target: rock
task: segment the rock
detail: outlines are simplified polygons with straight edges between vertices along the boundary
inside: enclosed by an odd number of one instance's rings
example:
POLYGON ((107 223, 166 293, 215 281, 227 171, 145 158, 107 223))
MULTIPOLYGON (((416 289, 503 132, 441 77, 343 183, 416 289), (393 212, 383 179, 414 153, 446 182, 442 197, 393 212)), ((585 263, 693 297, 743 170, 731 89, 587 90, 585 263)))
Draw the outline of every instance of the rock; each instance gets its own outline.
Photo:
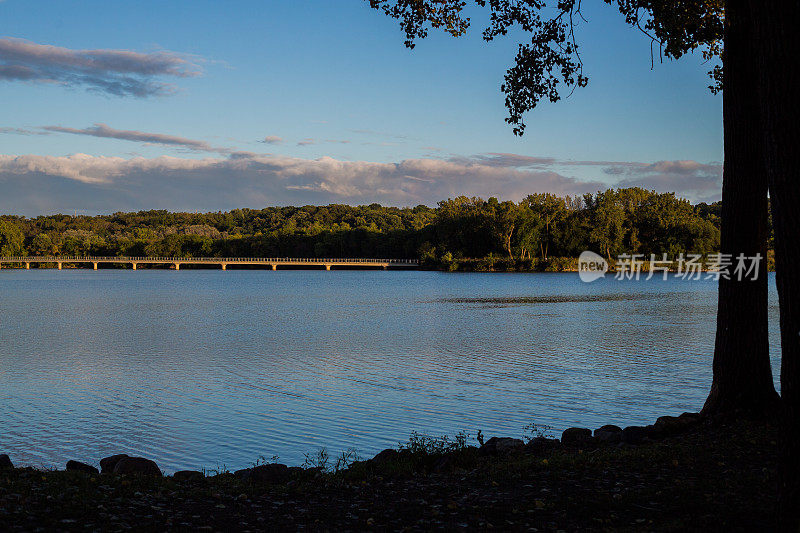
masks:
POLYGON ((702 419, 701 413, 689 412, 683 412, 678 418, 683 421, 684 424, 689 425, 700 423, 702 419))
POLYGON ((7 454, 0 454, 0 470, 7 469, 14 469, 13 464, 7 454))
POLYGON ((395 459, 400 455, 398 451, 394 449, 390 448, 384 450, 380 452, 369 461, 376 463, 382 463, 390 460, 395 459))
POLYGON ((700 423, 702 419, 699 413, 690 413, 686 412, 677 417, 671 416, 663 416, 658 418, 653 426, 653 438, 659 438, 668 437, 686 432, 694 426, 700 423))
POLYGON ((545 453, 560 447, 561 443, 558 439, 556 439, 540 436, 532 439, 526 444, 525 448, 528 453, 538 454, 545 453))
POLYGON ((695 426, 699 425, 703 420, 702 416, 698 413, 688 412, 684 412, 677 418, 685 430, 688 430, 695 426))
POLYGON ((569 446, 590 443, 592 440, 592 431, 586 428, 568 428, 562 433, 561 444, 569 446))
POLYGON ((116 465, 121 459, 130 457, 126 454, 117 454, 101 459, 100 462, 101 473, 112 473, 116 465))
POLYGON ((651 432, 651 427, 637 426, 628 426, 622 430, 622 441, 627 444, 639 444, 649 437, 651 432))
POLYGON ((184 482, 190 482, 201 481, 205 479, 204 473, 199 471, 185 470, 180 471, 176 471, 172 476, 175 481, 184 482))
POLYGON ((66 463, 66 471, 75 471, 82 472, 90 474, 95 474, 99 473, 98 469, 91 465, 77 461, 71 460, 66 463))
POLYGON ((662 416, 658 418, 653 426, 653 431, 652 433, 654 438, 663 438, 681 433, 685 428, 682 421, 680 421, 678 417, 670 416, 662 416))
POLYGON ((619 426, 613 425, 605 425, 594 430, 594 436, 597 442, 607 444, 615 444, 622 441, 622 430, 619 426))
POLYGON ((478 450, 483 454, 494 454, 499 453, 503 454, 521 450, 525 448, 525 444, 522 440, 508 437, 492 437, 481 446, 478 450))
POLYGON ((234 475, 244 480, 251 481, 256 483, 275 484, 286 482, 289 478, 291 474, 286 464, 271 463, 257 466, 252 468, 237 470, 234 475))
POLYGON ((157 465, 154 461, 145 458, 137 457, 123 457, 114 465, 113 473, 118 474, 129 474, 142 475, 163 476, 157 465))
POLYGON ((301 476, 307 473, 307 470, 301 467, 297 466, 290 466, 292 467, 288 467, 287 471, 290 476, 301 476))
POLYGON ((281 483, 287 481, 290 475, 287 465, 275 463, 263 465, 253 468, 250 476, 253 481, 261 483, 281 483))

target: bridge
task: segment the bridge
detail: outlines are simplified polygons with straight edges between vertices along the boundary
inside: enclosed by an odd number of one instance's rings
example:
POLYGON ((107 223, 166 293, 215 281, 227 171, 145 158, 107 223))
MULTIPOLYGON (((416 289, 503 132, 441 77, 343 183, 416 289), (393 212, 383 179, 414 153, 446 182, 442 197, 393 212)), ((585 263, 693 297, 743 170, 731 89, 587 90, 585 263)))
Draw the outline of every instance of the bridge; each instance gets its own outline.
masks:
POLYGON ((135 271, 139 265, 153 265, 166 266, 171 269, 180 270, 182 265, 211 265, 220 266, 223 271, 231 266, 258 265, 277 270, 277 266, 323 268, 330 271, 332 267, 365 268, 419 268, 419 262, 415 259, 336 258, 256 258, 234 257, 107 257, 79 256, 11 256, 9 257, 0 257, 0 269, 4 263, 22 265, 29 270, 32 263, 40 266, 55 264, 60 271, 65 264, 91 264, 96 271, 100 264, 116 264, 129 265, 135 271))

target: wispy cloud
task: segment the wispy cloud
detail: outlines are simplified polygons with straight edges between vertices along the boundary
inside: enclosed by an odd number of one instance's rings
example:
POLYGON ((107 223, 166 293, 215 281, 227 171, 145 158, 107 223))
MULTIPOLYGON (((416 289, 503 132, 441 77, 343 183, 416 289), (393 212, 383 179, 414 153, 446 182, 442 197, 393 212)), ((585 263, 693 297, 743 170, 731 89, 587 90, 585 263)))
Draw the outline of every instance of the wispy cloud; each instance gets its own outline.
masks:
MULTIPOLYGON (((473 158, 478 160, 485 164, 490 166, 516 168, 539 168, 552 166, 557 160, 551 157, 538 157, 507 153, 489 153, 473 156, 473 158)), ((454 158, 456 161, 458 158, 454 158)))
POLYGON ((44 126, 42 129, 48 132, 54 132, 124 140, 152 144, 172 146, 194 151, 224 153, 229 153, 231 149, 211 146, 208 142, 166 134, 114 129, 102 123, 97 123, 90 127, 80 129, 58 126, 44 126))
POLYGON ((22 128, 10 127, 0 127, 0 134, 9 134, 29 136, 36 135, 49 135, 50 132, 38 130, 34 130, 22 128))
POLYGON ((321 144, 349 144, 353 141, 348 140, 332 139, 322 139, 308 138, 304 138, 297 143, 298 146, 305 146, 321 144))
POLYGON ((0 81, 20 81, 40 83, 54 83, 71 87, 83 87, 89 90, 117 96, 147 97, 172 94, 177 90, 174 85, 160 81, 160 77, 185 78, 199 76, 201 72, 195 58, 169 51, 144 53, 127 50, 99 49, 73 49, 36 43, 22 39, 5 37, 0 39, 0 81))
POLYGON ((282 137, 274 135, 268 135, 262 140, 260 142, 273 145, 281 144, 285 141, 282 137))

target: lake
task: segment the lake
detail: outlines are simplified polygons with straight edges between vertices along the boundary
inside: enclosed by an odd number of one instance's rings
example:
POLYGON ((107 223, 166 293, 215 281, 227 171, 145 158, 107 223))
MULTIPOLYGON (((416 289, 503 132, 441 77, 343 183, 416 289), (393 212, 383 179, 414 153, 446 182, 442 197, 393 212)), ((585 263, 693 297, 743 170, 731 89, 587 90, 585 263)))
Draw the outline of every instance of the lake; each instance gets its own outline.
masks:
MULTIPOLYGON (((407 440, 412 431, 435 435, 466 433, 522 437, 529 423, 552 426, 554 435, 569 426, 651 424, 657 416, 700 410, 710 385, 716 309, 716 282, 677 279, 580 282, 577 274, 442 273, 421 271, 201 270, 4 270, 0 270, 0 453, 8 453, 16 465, 63 466, 69 458, 93 463, 116 452, 152 457, 164 471, 246 467, 262 456, 295 466, 323 446, 333 455, 353 447, 363 458, 407 440)), ((776 386, 779 360, 778 309, 773 274, 770 279, 770 337, 776 386)))

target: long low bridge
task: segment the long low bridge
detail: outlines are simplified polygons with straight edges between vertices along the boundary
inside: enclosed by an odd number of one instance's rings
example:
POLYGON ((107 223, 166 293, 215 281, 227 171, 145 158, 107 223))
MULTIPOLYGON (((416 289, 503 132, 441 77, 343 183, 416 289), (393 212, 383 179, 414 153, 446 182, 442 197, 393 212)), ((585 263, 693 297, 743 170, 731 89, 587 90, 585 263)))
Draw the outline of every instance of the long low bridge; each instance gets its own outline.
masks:
POLYGON ((117 264, 130 265, 134 271, 140 265, 165 265, 178 271, 182 265, 215 265, 226 271, 228 266, 260 265, 276 270, 278 266, 299 267, 320 267, 330 271, 332 267, 365 268, 419 268, 419 261, 415 259, 336 258, 257 258, 235 257, 124 257, 120 256, 108 257, 78 256, 12 256, 8 257, 0 257, 0 269, 3 263, 22 265, 29 270, 32 263, 38 265, 55 264, 60 271, 64 264, 92 264, 94 271, 101 264, 117 264))

